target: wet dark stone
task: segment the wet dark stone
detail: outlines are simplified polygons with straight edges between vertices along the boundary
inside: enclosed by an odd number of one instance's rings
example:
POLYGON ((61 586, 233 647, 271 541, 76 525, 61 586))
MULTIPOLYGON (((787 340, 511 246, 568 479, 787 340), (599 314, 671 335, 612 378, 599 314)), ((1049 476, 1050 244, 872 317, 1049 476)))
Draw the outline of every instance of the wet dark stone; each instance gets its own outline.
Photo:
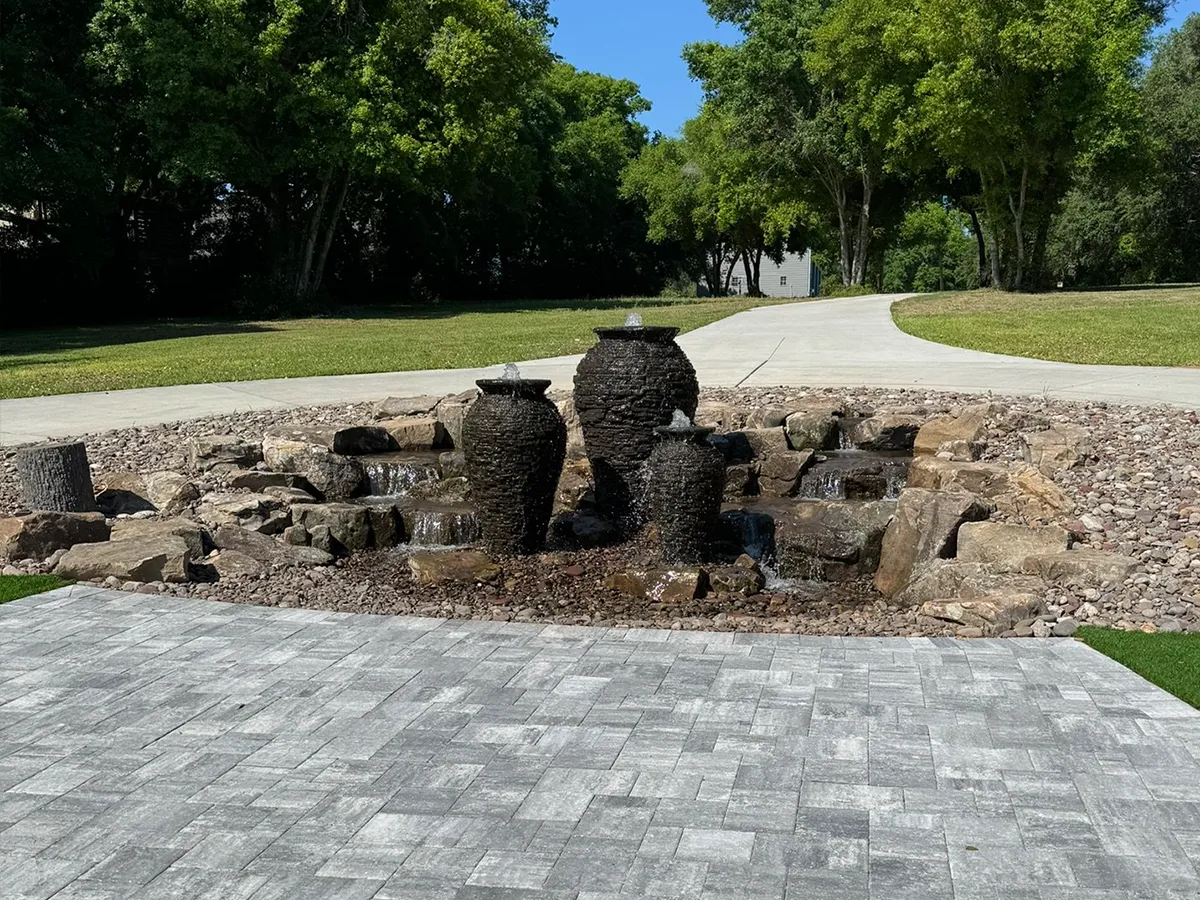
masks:
POLYGON ((706 441, 712 429, 659 427, 655 430, 661 440, 651 453, 648 465, 649 476, 648 495, 650 513, 658 529, 664 562, 700 562, 710 559, 725 486, 725 463, 721 453, 706 441))
POLYGON ((693 418, 700 394, 695 369, 675 341, 676 327, 633 327, 596 329, 599 340, 586 354, 575 372, 574 401, 592 468, 598 507, 604 516, 619 523, 626 535, 633 532, 646 519, 644 464, 655 447, 654 427, 669 424, 676 408, 693 418))
POLYGON ((554 403, 543 395, 550 381, 531 379, 489 379, 477 381, 482 393, 465 416, 463 430, 466 469, 486 548, 494 553, 525 554, 537 552, 544 544, 566 448, 566 426, 554 403))

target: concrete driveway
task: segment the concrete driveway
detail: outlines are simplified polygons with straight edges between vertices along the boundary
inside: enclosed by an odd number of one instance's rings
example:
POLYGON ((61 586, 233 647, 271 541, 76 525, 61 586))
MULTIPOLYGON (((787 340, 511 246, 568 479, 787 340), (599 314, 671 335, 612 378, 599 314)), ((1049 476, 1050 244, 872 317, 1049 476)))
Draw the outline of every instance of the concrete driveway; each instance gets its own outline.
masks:
MULTIPOLYGON (((904 334, 891 322, 890 305, 905 295, 875 295, 764 307, 741 313, 683 335, 679 342, 695 364, 702 386, 869 386, 1030 395, 1148 405, 1163 403, 1189 408, 1200 406, 1200 369, 1072 365, 976 352, 932 343, 904 334)), ((373 400, 389 395, 445 394, 469 389, 477 378, 497 376, 500 367, 299 378, 141 389, 0 401, 0 446, 143 424, 151 424, 247 410, 373 400)), ((569 388, 579 356, 520 362, 524 374, 552 379, 555 388, 569 388)))

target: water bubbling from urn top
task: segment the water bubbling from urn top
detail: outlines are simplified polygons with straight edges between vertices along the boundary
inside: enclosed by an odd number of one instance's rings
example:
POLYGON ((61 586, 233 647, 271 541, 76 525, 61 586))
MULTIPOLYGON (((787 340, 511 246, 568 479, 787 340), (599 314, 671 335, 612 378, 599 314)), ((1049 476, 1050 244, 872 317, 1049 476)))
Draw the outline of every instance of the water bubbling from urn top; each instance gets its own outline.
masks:
POLYGON ((502 379, 508 381, 513 381, 520 380, 521 377, 519 369, 515 363, 506 363, 503 368, 502 379))
POLYGON ((631 312, 627 317, 624 324, 624 327, 629 328, 639 328, 643 327, 643 320, 639 313, 631 312))
POLYGON ((691 429, 693 425, 692 421, 684 411, 680 409, 675 409, 672 416, 672 419, 668 427, 674 430, 682 430, 691 429))

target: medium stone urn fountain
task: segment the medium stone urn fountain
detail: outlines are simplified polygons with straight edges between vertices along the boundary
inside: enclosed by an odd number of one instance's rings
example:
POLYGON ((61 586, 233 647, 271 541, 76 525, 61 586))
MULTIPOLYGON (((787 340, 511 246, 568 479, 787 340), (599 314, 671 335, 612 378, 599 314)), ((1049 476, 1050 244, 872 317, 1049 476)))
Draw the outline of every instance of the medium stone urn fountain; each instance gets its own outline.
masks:
POLYGON ((626 535, 633 533, 646 519, 644 466, 656 444, 654 428, 671 422, 673 410, 680 409, 689 417, 694 416, 700 393, 694 367, 674 340, 678 328, 644 326, 639 316, 632 314, 623 327, 594 329, 600 340, 587 352, 577 369, 574 380, 574 401, 591 465, 598 509, 626 535))
POLYGON ((707 441, 713 428, 696 427, 682 410, 676 410, 671 424, 653 429, 660 442, 653 449, 647 466, 649 481, 647 495, 651 516, 658 529, 664 561, 670 563, 693 563, 708 560, 721 511, 725 478, 725 463, 723 455, 707 441))
POLYGON ((509 364, 502 378, 476 381, 482 393, 472 405, 462 424, 466 470, 482 534, 483 545, 490 551, 503 554, 530 554, 542 549, 565 456, 566 426, 555 405, 544 395, 550 380, 521 378, 515 366, 509 364))

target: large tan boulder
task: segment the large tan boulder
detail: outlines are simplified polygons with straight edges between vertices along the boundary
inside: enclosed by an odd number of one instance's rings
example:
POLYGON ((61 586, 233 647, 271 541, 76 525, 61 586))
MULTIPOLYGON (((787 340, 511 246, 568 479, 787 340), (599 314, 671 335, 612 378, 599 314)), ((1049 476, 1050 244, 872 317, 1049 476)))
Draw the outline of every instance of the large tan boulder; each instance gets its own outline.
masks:
POLYGON ((1048 581, 1098 587, 1107 585, 1120 586, 1137 570, 1138 561, 1128 556, 1091 549, 1074 549, 1029 556, 1024 560, 1023 569, 1026 573, 1035 574, 1048 581))
POLYGON ((966 563, 956 559, 937 559, 928 564, 894 599, 901 604, 916 606, 932 600, 959 599, 978 599, 999 594, 1025 594, 1041 597, 1047 586, 1041 578, 1031 575, 998 572, 980 563, 966 563))
POLYGON ((0 558, 13 561, 28 559, 43 561, 56 552, 80 544, 106 541, 109 537, 110 529, 102 513, 94 512, 83 513, 37 511, 18 517, 0 518, 0 558))
POLYGON ((125 581, 181 583, 187 580, 192 554, 185 540, 175 535, 158 534, 101 543, 79 544, 68 550, 58 561, 53 573, 63 578, 82 581, 112 577, 125 581))
POLYGON ((706 399, 699 400, 693 421, 696 426, 715 428, 718 432, 734 431, 743 426, 745 422, 745 414, 738 406, 729 402, 706 399))
POLYGON ((918 617, 950 623, 959 626, 979 628, 985 636, 997 636, 1013 628, 1022 620, 1032 618, 1044 612, 1046 606, 1038 594, 1001 592, 970 599, 957 598, 925 601, 918 611, 918 617))
POLYGON ((169 515, 175 514, 200 497, 199 487, 185 476, 173 471, 155 471, 142 476, 147 497, 160 511, 169 515))
POLYGON ((145 511, 156 511, 158 507, 147 498, 146 486, 142 477, 134 473, 124 472, 107 472, 96 475, 93 480, 96 491, 95 499, 97 508, 109 517, 132 514, 145 511))
MULTIPOLYGON (((585 453, 585 443, 580 419, 575 408, 573 395, 568 395, 554 400, 557 408, 565 423, 567 430, 566 456, 568 460, 582 458, 585 453)), ((461 422, 459 428, 459 439, 454 446, 461 446, 461 422)))
POLYGON ((425 417, 403 418, 383 420, 379 423, 391 437, 393 448, 402 451, 428 451, 446 447, 449 443, 444 425, 436 417, 425 417))
POLYGON ((143 540, 155 537, 172 536, 181 538, 188 547, 192 559, 197 560, 204 556, 207 544, 211 541, 208 531, 196 521, 180 518, 153 520, 121 519, 114 523, 111 534, 111 541, 134 540, 143 540))
POLYGON ((875 587, 886 597, 892 597, 904 589, 920 570, 934 559, 953 556, 959 529, 962 523, 985 520, 993 510, 992 505, 976 495, 963 492, 934 491, 918 488, 908 488, 901 492, 895 513, 883 537, 880 561, 874 580, 875 587))
POLYGON ((978 456, 971 451, 972 445, 978 445, 987 438, 987 428, 984 416, 976 411, 958 416, 941 416, 930 419, 924 422, 917 433, 913 447, 914 455, 935 455, 946 450, 957 455, 961 455, 964 447, 972 456, 978 456))
POLYGON ((408 559, 411 572, 418 583, 429 585, 450 582, 482 583, 495 581, 501 573, 500 567, 485 553, 475 550, 458 550, 439 552, 416 552, 411 554, 408 559))
POLYGON ((1075 505, 1061 488, 1037 470, 1026 465, 1013 469, 994 463, 946 460, 928 456, 919 456, 910 464, 907 483, 908 487, 949 491, 956 490, 974 493, 993 501, 999 511, 1027 522, 1060 520, 1074 513, 1075 505))
POLYGON ((327 500, 341 500, 357 495, 363 484, 365 474, 356 458, 335 453, 323 443, 315 440, 316 434, 304 439, 298 439, 296 429, 284 429, 280 431, 269 431, 262 443, 263 457, 271 470, 299 474, 327 500))
POLYGON ((1060 526, 1027 526, 1015 524, 980 521, 965 523, 959 528, 956 558, 965 562, 978 562, 1001 571, 1021 572, 1026 558, 1034 555, 1060 552, 1068 549, 1070 542, 1070 533, 1060 526))
POLYGON ((1056 424, 1043 431, 1021 434, 1022 451, 1026 462, 1045 473, 1050 474, 1080 465, 1094 452, 1090 431, 1085 427, 1067 424, 1056 424))
POLYGON ((472 391, 455 396, 448 397, 439 402, 435 411, 435 417, 441 424, 445 433, 444 442, 452 447, 461 449, 463 445, 462 433, 464 421, 477 393, 472 391))

